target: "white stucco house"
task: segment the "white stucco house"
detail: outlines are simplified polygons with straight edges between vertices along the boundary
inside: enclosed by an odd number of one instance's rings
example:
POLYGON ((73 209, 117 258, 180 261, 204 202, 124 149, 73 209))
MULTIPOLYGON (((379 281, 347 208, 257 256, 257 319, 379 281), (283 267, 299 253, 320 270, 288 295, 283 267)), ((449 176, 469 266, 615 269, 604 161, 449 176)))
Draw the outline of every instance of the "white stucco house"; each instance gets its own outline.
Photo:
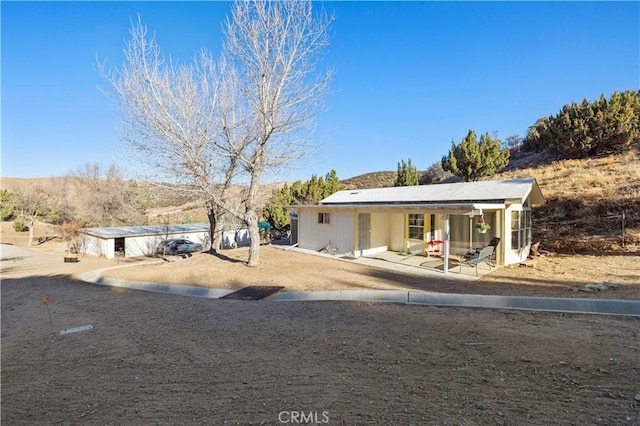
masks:
POLYGON ((324 199, 317 205, 303 205, 289 206, 289 210, 297 214, 297 240, 299 247, 314 250, 320 250, 329 245, 341 253, 348 253, 353 256, 364 256, 386 251, 409 252, 420 255, 441 255, 444 259, 444 272, 448 270, 449 256, 464 254, 469 248, 486 246, 493 237, 501 238, 496 250, 496 262, 500 265, 519 263, 527 258, 531 245, 531 208, 545 202, 536 180, 532 178, 510 180, 474 182, 340 191, 324 199), (475 228, 480 219, 492 227, 485 233, 481 233, 475 228))

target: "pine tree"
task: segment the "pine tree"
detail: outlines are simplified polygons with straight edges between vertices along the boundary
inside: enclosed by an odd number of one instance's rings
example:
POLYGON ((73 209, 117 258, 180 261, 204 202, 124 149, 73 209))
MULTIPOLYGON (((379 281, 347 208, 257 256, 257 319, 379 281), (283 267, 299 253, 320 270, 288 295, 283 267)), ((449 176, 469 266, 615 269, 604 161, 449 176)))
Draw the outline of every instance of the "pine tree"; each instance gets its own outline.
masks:
POLYGON ((461 177, 466 181, 475 181, 484 176, 490 176, 496 173, 508 165, 510 154, 509 150, 502 147, 502 143, 498 138, 493 138, 487 133, 482 135, 479 142, 476 133, 471 129, 467 135, 458 146, 452 140, 452 145, 448 155, 443 157, 441 162, 444 170, 449 171, 455 175, 461 177))
POLYGON ((419 183, 418 173, 416 167, 412 165, 411 158, 406 162, 403 160, 398 163, 397 175, 395 181, 394 186, 411 186, 418 185, 419 183))

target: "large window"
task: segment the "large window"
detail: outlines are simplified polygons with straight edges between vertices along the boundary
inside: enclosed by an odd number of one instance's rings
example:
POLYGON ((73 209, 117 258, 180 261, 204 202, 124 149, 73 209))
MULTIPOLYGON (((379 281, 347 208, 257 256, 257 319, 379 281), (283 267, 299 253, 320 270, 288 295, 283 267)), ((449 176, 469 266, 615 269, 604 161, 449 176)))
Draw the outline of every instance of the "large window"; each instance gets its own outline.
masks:
POLYGON ((520 250, 530 245, 532 240, 531 229, 531 209, 526 209, 521 211, 513 211, 511 214, 511 248, 514 250, 520 250))
POLYGON ((318 223, 321 224, 330 224, 331 222, 331 214, 329 213, 318 213, 318 223))
POLYGON ((424 236, 424 214, 408 214, 408 239, 414 239, 423 240, 424 236))

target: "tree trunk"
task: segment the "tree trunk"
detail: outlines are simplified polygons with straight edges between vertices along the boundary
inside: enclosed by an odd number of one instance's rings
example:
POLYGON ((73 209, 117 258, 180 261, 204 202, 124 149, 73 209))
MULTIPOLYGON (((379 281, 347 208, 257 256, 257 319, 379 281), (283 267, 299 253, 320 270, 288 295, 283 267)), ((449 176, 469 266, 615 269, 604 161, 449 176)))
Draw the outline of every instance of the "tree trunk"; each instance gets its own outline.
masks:
POLYGON ((28 246, 31 246, 32 244, 34 233, 35 219, 36 221, 37 215, 37 211, 32 217, 30 220, 29 227, 29 233, 28 246))
POLYGON ((209 219, 210 229, 210 237, 211 242, 210 253, 217 253, 220 248, 220 223, 219 218, 218 207, 214 205, 209 205, 207 209, 207 214, 209 219))
POLYGON ((257 266, 259 259, 259 254, 261 241, 259 232, 257 216, 254 211, 248 211, 245 216, 245 221, 248 227, 249 236, 250 240, 250 244, 248 262, 248 266, 257 266))
POLYGON ((28 246, 30 246, 32 245, 34 230, 34 226, 32 222, 29 227, 29 231, 28 246))

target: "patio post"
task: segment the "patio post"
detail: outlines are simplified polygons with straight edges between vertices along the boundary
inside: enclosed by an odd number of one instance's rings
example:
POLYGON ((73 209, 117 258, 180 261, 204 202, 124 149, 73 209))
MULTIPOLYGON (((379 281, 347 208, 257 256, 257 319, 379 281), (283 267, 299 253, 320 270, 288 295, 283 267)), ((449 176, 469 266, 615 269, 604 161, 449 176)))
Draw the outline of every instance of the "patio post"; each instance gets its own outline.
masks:
POLYGON ((447 212, 444 216, 444 248, 443 246, 444 252, 444 274, 448 273, 449 259, 449 222, 450 216, 447 212))

